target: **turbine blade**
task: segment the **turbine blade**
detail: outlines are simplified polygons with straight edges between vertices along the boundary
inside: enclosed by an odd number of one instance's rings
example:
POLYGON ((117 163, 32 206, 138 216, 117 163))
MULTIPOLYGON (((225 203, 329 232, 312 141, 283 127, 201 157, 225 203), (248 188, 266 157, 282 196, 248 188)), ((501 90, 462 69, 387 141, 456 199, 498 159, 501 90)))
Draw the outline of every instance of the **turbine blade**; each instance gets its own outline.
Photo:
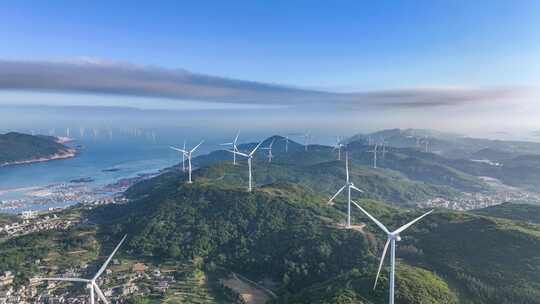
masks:
POLYGON ((221 146, 233 145, 235 143, 231 142, 230 143, 226 143, 218 144, 221 146))
POLYGON ((388 238, 385 244, 382 255, 380 261, 376 278, 373 289, 375 290, 377 285, 380 274, 384 261, 387 250, 390 242, 390 238, 388 238))
POLYGON ((178 148, 170 146, 171 149, 175 150, 184 154, 188 154, 189 153, 185 150, 178 148))
POLYGON ((370 214, 357 203, 355 201, 351 200, 352 203, 357 207, 374 222, 378 227, 382 229, 385 233, 390 234, 390 231, 379 221, 370 214))
POLYGON ((234 154, 240 155, 245 157, 249 157, 249 155, 238 151, 234 151, 229 149, 225 150, 234 154))
POLYGON ((92 280, 93 281, 99 277, 105 270, 108 265, 122 244, 125 240, 127 236, 128 235, 124 235, 124 236, 115 248, 111 254, 99 270, 96 274, 92 280))
POLYGON ((96 283, 93 283, 94 289, 99 298, 106 304, 110 304, 109 303, 106 298, 104 294, 101 290, 96 283))
POLYGON ((252 153, 249 153, 249 156, 252 156, 256 151, 262 143, 262 142, 263 141, 259 142, 257 146, 250 152, 252 153))
POLYGON ((190 152, 192 153, 193 152, 204 142, 204 140, 200 140, 202 141, 192 149, 191 150, 190 152))
POLYGON ((344 186, 337 191, 334 195, 335 196, 332 196, 328 202, 329 204, 343 191, 346 187, 346 185, 344 186))
POLYGON ((79 282, 88 283, 91 281, 87 279, 73 278, 39 278, 39 280, 44 281, 62 281, 75 282, 79 282))
POLYGON ((403 226, 397 229, 397 230, 393 233, 398 234, 402 232, 420 220, 426 216, 432 213, 435 210, 430 210, 430 211, 417 218, 403 226))
POLYGON ((359 192, 363 193, 366 192, 362 190, 353 185, 351 185, 351 188, 359 192))

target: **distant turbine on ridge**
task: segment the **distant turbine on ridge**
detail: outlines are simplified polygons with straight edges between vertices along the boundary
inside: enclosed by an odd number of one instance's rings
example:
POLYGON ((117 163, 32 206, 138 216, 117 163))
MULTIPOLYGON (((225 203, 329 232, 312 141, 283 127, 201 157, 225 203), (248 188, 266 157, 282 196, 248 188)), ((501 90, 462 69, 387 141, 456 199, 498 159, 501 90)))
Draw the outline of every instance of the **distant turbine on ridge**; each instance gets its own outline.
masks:
POLYGON ((337 160, 341 160, 341 150, 344 146, 341 142, 341 137, 339 136, 337 136, 336 143, 334 146, 332 150, 334 151, 337 150, 338 152, 338 156, 337 160))
POLYGON ((347 223, 346 227, 349 228, 352 226, 350 224, 351 220, 350 216, 351 212, 351 189, 353 189, 361 193, 364 193, 364 191, 358 188, 351 182, 350 183, 349 175, 348 158, 348 154, 347 151, 345 156, 346 158, 345 162, 346 170, 346 181, 345 185, 341 188, 332 196, 328 202, 330 205, 336 197, 345 189, 347 189, 348 204, 347 215, 347 223))
POLYGON ((373 168, 377 168, 377 155, 378 143, 375 143, 373 150, 368 151, 368 153, 373 153, 373 168))
MULTIPOLYGON (((179 151, 175 148, 171 147, 171 149, 172 149, 179 152, 182 156, 182 171, 185 172, 186 170, 185 164, 186 154, 184 152, 180 151, 179 151)), ((186 151, 186 140, 184 140, 183 145, 182 151, 186 151)))
POLYGON ((174 147, 171 146, 170 148, 177 151, 181 152, 188 160, 188 183, 192 183, 192 166, 191 162, 192 158, 192 154, 204 141, 203 139, 200 143, 190 150, 182 149, 174 147))
POLYGON ((94 293, 97 294, 98 298, 102 300, 103 302, 107 304, 109 303, 105 297, 104 293, 101 290, 96 283, 96 281, 101 275, 105 270, 108 265, 126 238, 127 236, 126 234, 118 244, 111 254, 92 279, 72 278, 40 278, 40 280, 45 281, 61 281, 74 282, 87 283, 87 286, 90 290, 90 303, 95 304, 94 293))
POLYGON ((264 147, 260 149, 268 150, 268 154, 267 155, 269 164, 270 163, 271 163, 273 158, 272 147, 274 143, 275 139, 274 137, 268 147, 264 147))
POLYGON ((256 147, 248 154, 237 151, 231 150, 227 150, 230 152, 247 158, 248 162, 249 179, 248 188, 248 192, 251 192, 252 190, 252 159, 254 155, 254 154, 262 143, 262 141, 259 143, 258 143, 256 147))
POLYGON ((305 151, 308 151, 308 147, 310 143, 310 141, 312 138, 311 132, 309 131, 304 134, 305 147, 305 151))
MULTIPOLYGON (((219 144, 222 146, 232 146, 232 150, 235 151, 239 151, 236 144, 240 133, 240 131, 238 131, 233 141, 231 142, 219 144)), ((236 165, 236 155, 237 154, 233 153, 233 165, 236 165)))
POLYGON ((381 229, 387 234, 387 240, 384 247, 379 266, 376 278, 374 285, 374 290, 376 288, 381 269, 385 258, 389 243, 391 245, 390 258, 391 267, 390 271, 389 302, 390 304, 394 304, 395 286, 395 257, 396 241, 401 241, 400 233, 402 232, 423 218, 433 212, 433 210, 430 211, 417 218, 394 231, 390 232, 384 225, 371 215, 358 204, 353 201, 353 204, 357 207, 367 216, 381 229))

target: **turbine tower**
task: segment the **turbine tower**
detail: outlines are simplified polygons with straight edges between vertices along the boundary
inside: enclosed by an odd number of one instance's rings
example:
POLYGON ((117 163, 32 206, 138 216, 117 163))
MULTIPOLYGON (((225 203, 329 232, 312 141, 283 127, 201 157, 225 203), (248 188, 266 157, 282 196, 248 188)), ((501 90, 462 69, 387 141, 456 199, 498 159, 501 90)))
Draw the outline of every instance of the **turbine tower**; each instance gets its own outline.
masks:
POLYGON ((45 281, 64 281, 71 282, 86 283, 88 288, 90 289, 90 304, 95 304, 95 294, 97 294, 98 298, 102 300, 104 304, 109 304, 104 294, 96 283, 96 281, 101 275, 105 270, 108 265, 128 235, 124 235, 124 236, 113 251, 111 255, 107 259, 92 279, 72 278, 40 278, 40 280, 45 281))
POLYGON ((402 226, 396 230, 392 232, 387 229, 383 224, 371 215, 358 204, 353 201, 353 204, 357 207, 367 216, 382 230, 387 234, 387 240, 384 247, 379 266, 375 282, 373 288, 375 289, 377 285, 378 280, 386 254, 389 245, 390 243, 390 271, 389 294, 389 303, 394 304, 395 288, 395 262, 396 240, 397 242, 401 241, 400 233, 401 233, 420 220, 434 211, 432 210, 428 212, 408 223, 402 226))
POLYGON ((184 157, 187 157, 188 161, 188 183, 192 183, 192 166, 191 162, 192 158, 192 154, 204 141, 203 139, 200 143, 190 150, 184 149, 186 148, 182 149, 174 147, 171 146, 170 148, 172 149, 180 152, 183 153, 184 157))
POLYGON ((373 168, 377 168, 377 155, 378 143, 375 143, 373 150, 368 151, 368 153, 373 153, 373 168))
POLYGON ((259 143, 258 143, 256 147, 248 154, 237 151, 231 150, 226 150, 228 151, 235 154, 242 156, 247 158, 248 162, 249 179, 248 188, 248 192, 251 192, 252 190, 252 161, 254 154, 262 143, 262 141, 259 143))
POLYGON ((346 158, 345 162, 346 170, 346 182, 344 186, 342 187, 332 196, 328 202, 328 204, 331 204, 336 197, 344 190, 347 189, 348 204, 347 215, 347 221, 346 228, 350 228, 351 226, 350 224, 351 220, 350 216, 351 212, 351 189, 353 189, 361 193, 364 193, 364 191, 357 188, 352 182, 351 183, 349 178, 348 157, 348 153, 346 153, 346 158))
POLYGON ((261 149, 268 150, 268 154, 267 155, 269 164, 270 163, 271 163, 273 158, 272 147, 274 143, 275 139, 274 137, 268 147, 261 148, 261 149))
MULTIPOLYGON (((222 146, 232 146, 232 150, 238 152, 238 149, 236 144, 239 136, 240 132, 238 131, 233 141, 231 142, 220 144, 222 146)), ((236 154, 233 153, 233 164, 236 165, 236 154)))

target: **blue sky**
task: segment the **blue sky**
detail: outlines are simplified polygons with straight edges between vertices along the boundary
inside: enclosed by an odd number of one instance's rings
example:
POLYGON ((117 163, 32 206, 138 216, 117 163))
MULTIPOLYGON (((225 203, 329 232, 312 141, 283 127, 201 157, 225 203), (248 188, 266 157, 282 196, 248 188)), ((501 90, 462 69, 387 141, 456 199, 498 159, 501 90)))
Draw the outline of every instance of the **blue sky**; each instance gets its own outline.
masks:
MULTIPOLYGON (((538 98, 523 93, 539 92, 540 74, 540 0, 506 1, 488 0, 468 1, 290 1, 154 1, 143 3, 127 1, 3 1, 0 5, 0 42, 0 104, 69 104, 71 100, 94 107, 103 105, 166 108, 171 104, 180 109, 207 102, 202 108, 222 108, 221 102, 235 109, 251 102, 258 106, 279 108, 284 105, 327 104, 324 109, 335 107, 332 117, 344 110, 355 110, 348 114, 349 122, 361 120, 365 107, 381 106, 376 115, 369 111, 369 118, 379 127, 409 126, 451 129, 457 126, 480 129, 496 125, 502 110, 516 118, 508 126, 523 126, 540 130, 538 98), (461 124, 449 119, 460 116, 461 124)), ((321 109, 312 119, 321 119, 321 109)))
POLYGON ((131 1, 6 1, 1 4, 0 17, 4 26, 0 27, 0 38, 4 45, 0 50, 0 59, 59 60, 87 57, 149 65, 184 68, 194 72, 257 81, 334 90, 354 90, 427 86, 496 85, 530 85, 540 81, 540 1, 495 1, 194 1, 154 1, 136 5, 131 1))

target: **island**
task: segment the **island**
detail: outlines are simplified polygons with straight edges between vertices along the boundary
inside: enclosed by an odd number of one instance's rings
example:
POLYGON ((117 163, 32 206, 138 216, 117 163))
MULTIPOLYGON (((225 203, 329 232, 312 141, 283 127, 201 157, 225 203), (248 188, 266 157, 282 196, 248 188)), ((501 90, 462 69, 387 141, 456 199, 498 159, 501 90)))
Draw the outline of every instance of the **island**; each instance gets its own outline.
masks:
POLYGON ((0 167, 4 166, 24 164, 60 159, 64 159, 74 157, 77 153, 76 149, 64 145, 66 139, 51 136, 37 135, 31 135, 15 132, 11 132, 4 134, 0 134, 0 167))

